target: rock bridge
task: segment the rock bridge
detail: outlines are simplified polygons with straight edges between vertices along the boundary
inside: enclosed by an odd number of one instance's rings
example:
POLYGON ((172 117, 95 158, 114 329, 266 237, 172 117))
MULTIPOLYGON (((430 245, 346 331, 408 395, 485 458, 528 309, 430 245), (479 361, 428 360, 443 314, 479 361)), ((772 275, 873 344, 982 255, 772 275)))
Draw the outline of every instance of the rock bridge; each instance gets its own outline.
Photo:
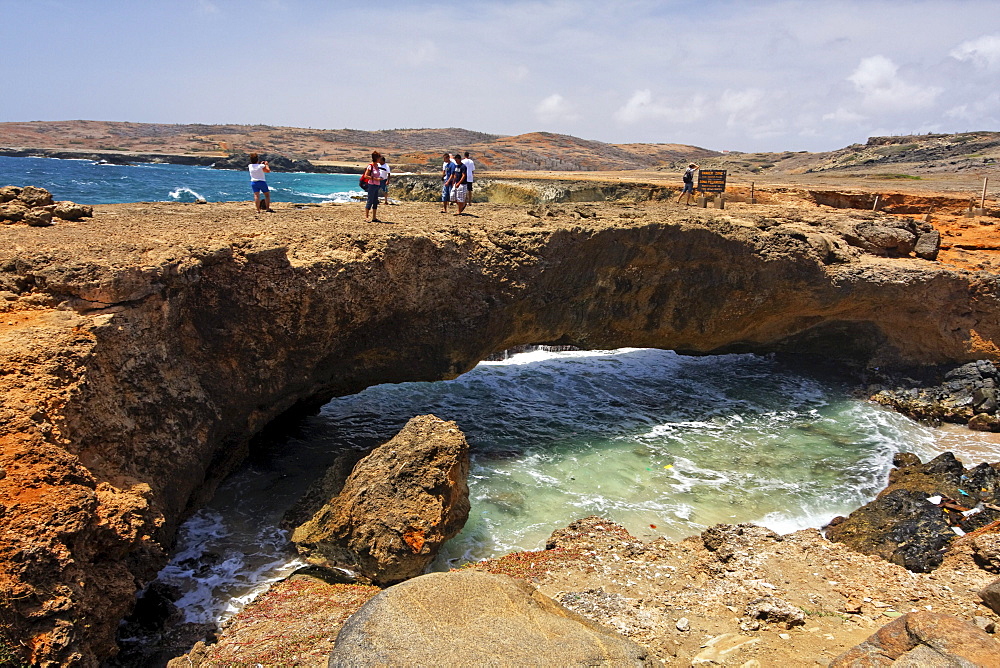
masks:
POLYGON ((910 224, 875 216, 766 207, 733 211, 694 210, 662 204, 570 204, 538 208, 472 205, 469 217, 442 216, 434 206, 413 203, 387 209, 383 226, 362 226, 359 207, 283 207, 273 216, 255 215, 247 204, 147 204, 97 206, 92 221, 41 228, 0 226, 0 392, 0 640, 41 665, 92 665, 114 652, 114 631, 140 589, 164 563, 178 525, 246 455, 249 439, 274 419, 378 383, 443 379, 463 373, 493 352, 521 344, 552 343, 588 348, 657 347, 693 354, 782 351, 818 355, 860 366, 937 364, 1000 357, 997 276, 954 271, 913 256, 892 258, 874 227, 919 232, 910 224))

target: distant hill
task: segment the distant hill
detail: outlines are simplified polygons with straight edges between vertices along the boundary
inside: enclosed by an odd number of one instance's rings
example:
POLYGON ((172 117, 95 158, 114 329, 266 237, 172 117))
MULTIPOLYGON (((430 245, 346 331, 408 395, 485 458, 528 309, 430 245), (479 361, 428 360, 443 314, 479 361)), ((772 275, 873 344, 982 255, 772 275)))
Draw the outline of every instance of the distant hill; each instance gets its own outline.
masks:
POLYGON ((903 178, 922 174, 970 171, 992 171, 1000 167, 1000 132, 977 131, 965 133, 872 137, 864 144, 856 144, 830 152, 730 153, 715 156, 702 162, 700 167, 728 169, 733 172, 783 174, 791 175, 828 172, 845 175, 854 174, 878 174, 903 178))
POLYGON ((988 131, 870 138, 867 142, 828 152, 727 153, 677 143, 612 144, 553 133, 537 132, 513 136, 494 135, 457 128, 365 131, 346 129, 322 129, 248 125, 161 124, 77 120, 0 123, 0 147, 92 151, 116 151, 221 157, 231 153, 258 151, 316 163, 365 164, 374 148, 385 153, 396 170, 438 170, 443 152, 470 151, 480 166, 489 169, 566 171, 608 171, 642 169, 678 170, 694 160, 703 168, 720 168, 735 173, 790 175, 826 172, 844 174, 878 174, 902 178, 927 173, 995 169, 1000 162, 1000 133, 988 131))
POLYGON ((717 151, 679 144, 639 144, 617 145, 557 134, 540 132, 514 136, 494 135, 457 128, 366 131, 345 129, 337 130, 249 125, 162 124, 93 121, 0 122, 0 147, 206 155, 224 156, 231 152, 267 152, 317 162, 365 163, 373 149, 385 152, 395 168, 439 169, 442 153, 469 150, 482 167, 496 169, 594 171, 599 170, 647 169, 720 155, 717 151))

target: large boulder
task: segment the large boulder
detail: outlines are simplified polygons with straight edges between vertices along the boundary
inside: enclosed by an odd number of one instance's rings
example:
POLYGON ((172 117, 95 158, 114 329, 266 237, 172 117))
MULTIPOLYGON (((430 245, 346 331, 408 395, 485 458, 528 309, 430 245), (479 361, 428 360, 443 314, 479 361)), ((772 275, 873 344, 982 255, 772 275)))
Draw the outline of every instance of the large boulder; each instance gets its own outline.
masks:
POLYGON ((64 220, 75 221, 85 217, 91 217, 93 214, 93 206, 79 204, 69 201, 58 202, 53 211, 54 216, 64 220))
POLYGON ((442 544, 460 531, 468 519, 469 507, 467 477, 469 469, 468 443, 455 423, 443 421, 432 415, 414 417, 395 437, 358 462, 339 494, 293 531, 292 541, 311 564, 336 570, 348 569, 379 585, 392 584, 421 574, 434 558, 442 544))
POLYGON ((861 553, 878 556, 916 572, 929 572, 939 566, 949 545, 961 534, 980 528, 1000 518, 996 505, 1000 492, 1000 469, 998 465, 982 464, 968 471, 949 451, 923 465, 913 456, 895 459, 898 467, 890 473, 889 484, 873 501, 855 511, 848 518, 835 518, 825 530, 829 540, 843 543, 861 553))
POLYGON ((906 614, 884 626, 864 642, 845 652, 832 661, 829 668, 871 668, 894 665, 919 666, 977 666, 985 668, 1000 668, 1000 644, 984 631, 973 625, 951 616, 932 612, 917 612, 906 614))
POLYGON ((33 186, 27 186, 21 189, 18 199, 30 208, 46 206, 53 204, 53 199, 51 193, 45 189, 33 186))
POLYGON ((524 582, 505 576, 468 570, 425 575, 386 589, 372 599, 346 621, 337 638, 327 665, 336 668, 375 666, 650 666, 661 665, 646 649, 614 632, 568 610, 524 582))

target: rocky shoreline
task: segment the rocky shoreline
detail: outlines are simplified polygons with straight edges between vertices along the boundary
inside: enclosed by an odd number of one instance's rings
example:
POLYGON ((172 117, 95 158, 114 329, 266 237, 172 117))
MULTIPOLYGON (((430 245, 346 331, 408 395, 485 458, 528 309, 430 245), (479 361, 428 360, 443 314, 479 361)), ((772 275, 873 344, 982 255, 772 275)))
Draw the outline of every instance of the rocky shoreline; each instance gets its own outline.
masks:
MULTIPOLYGON (((581 202, 562 206, 472 205, 470 217, 441 216, 433 206, 415 203, 390 207, 383 226, 362 226, 357 206, 279 207, 275 216, 259 216, 243 203, 106 205, 94 207, 93 217, 36 228, 15 222, 0 227, 0 362, 0 471, 0 584, 9 597, 0 602, 0 629, 10 650, 39 665, 94 665, 114 653, 116 624, 134 605, 134 595, 162 566, 179 522, 198 506, 246 454, 250 437, 279 416, 312 410, 329 399, 376 383, 451 378, 497 351, 532 342, 589 348, 658 347, 690 353, 755 352, 817 355, 859 369, 900 369, 1000 359, 993 342, 1000 339, 1000 287, 995 273, 958 271, 900 250, 917 239, 918 225, 880 213, 763 206, 719 210, 676 207, 656 200, 617 204, 581 202)), ((614 550, 638 549, 619 536, 614 550)))

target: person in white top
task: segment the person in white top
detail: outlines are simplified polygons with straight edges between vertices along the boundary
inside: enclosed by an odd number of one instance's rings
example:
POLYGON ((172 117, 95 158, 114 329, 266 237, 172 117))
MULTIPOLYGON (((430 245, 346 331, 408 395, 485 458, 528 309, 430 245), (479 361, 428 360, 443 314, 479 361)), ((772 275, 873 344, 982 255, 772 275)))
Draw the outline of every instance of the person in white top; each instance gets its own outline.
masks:
POLYGON ((384 198, 384 204, 388 205, 388 198, 387 194, 388 184, 391 174, 390 166, 387 164, 384 156, 380 156, 378 166, 382 181, 380 188, 380 192, 384 198))
POLYGON ((270 203, 270 193, 266 181, 265 174, 271 171, 268 165, 268 161, 260 161, 257 153, 251 153, 249 157, 250 161, 248 168, 251 180, 251 186, 254 196, 255 209, 259 212, 271 212, 270 203))
POLYGON ((467 150, 464 154, 465 157, 461 164, 465 165, 467 173, 466 181, 467 189, 467 205, 471 204, 473 191, 474 177, 474 173, 476 166, 470 155, 470 154, 467 150))

